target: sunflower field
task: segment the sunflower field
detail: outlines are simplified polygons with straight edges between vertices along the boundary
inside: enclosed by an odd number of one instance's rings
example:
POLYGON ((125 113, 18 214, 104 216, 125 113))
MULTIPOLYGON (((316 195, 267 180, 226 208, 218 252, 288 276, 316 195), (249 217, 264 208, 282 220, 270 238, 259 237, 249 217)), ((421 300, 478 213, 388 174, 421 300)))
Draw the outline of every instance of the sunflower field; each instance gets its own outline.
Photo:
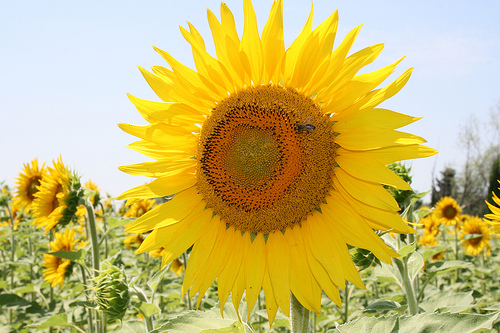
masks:
POLYGON ((34 159, 24 165, 13 187, 0 183, 0 332, 294 332, 463 332, 500 331, 499 257, 500 201, 494 190, 485 214, 467 214, 453 195, 433 190, 431 204, 426 204, 427 193, 413 192, 411 170, 401 161, 428 157, 438 153, 422 137, 399 130, 421 118, 378 107, 401 90, 412 75, 411 68, 380 88, 404 58, 364 75, 357 72, 374 62, 384 47, 381 43, 350 53, 361 26, 355 28, 334 48, 338 19, 337 10, 313 30, 312 10, 301 32, 288 48, 284 46, 283 1, 275 0, 261 35, 251 0, 244 0, 244 28, 241 39, 236 30, 233 15, 225 3, 221 4, 220 19, 208 9, 208 19, 215 46, 216 58, 207 52, 203 38, 191 23, 180 31, 192 49, 195 71, 162 50, 154 48, 170 67, 154 66, 151 71, 140 68, 142 75, 161 101, 151 101, 128 95, 145 125, 119 124, 120 129, 138 139, 127 146, 150 160, 120 167, 120 171, 149 180, 114 197, 67 165, 61 156, 50 162, 34 159))

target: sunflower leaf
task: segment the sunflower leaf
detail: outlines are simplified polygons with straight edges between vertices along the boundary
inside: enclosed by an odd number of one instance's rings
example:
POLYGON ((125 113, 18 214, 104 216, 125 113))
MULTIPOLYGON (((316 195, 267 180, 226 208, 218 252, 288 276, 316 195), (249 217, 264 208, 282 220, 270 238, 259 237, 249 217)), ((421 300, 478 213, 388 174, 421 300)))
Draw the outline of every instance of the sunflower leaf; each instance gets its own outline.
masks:
POLYGON ((329 330, 328 333, 332 333, 339 332, 343 333, 358 332, 371 332, 375 333, 390 332, 408 333, 431 332, 444 332, 443 328, 446 328, 445 332, 459 332, 463 333, 474 332, 480 329, 491 329, 493 324, 499 316, 500 312, 484 315, 478 314, 446 313, 419 314, 412 316, 401 316, 395 315, 384 317, 361 317, 338 327, 333 330, 329 330))
POLYGON ((77 251, 62 251, 64 250, 53 252, 49 252, 48 254, 64 259, 68 259, 76 262, 84 259, 86 254, 87 253, 83 250, 81 249, 77 251))

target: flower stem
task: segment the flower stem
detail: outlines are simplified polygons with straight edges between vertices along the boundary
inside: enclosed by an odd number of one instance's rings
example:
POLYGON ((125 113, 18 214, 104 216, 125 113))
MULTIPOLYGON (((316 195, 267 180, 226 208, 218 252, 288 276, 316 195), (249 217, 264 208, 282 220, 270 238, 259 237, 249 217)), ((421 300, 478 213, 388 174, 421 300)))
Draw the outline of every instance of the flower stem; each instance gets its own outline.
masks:
POLYGON ((88 218, 88 227, 90 232, 92 247, 92 262, 93 266, 92 267, 94 271, 94 277, 98 277, 98 272, 100 268, 100 262, 99 243, 97 235, 97 232, 95 220, 95 216, 92 204, 86 201, 85 206, 87 210, 88 218))
POLYGON ((393 259, 400 273, 403 278, 404 283, 404 287, 408 305, 409 313, 410 315, 414 315, 418 314, 418 303, 416 298, 414 292, 408 269, 406 257, 403 261, 397 259, 393 259))
POLYGON ((291 292, 291 308, 290 313, 291 333, 310 333, 309 326, 309 310, 302 306, 302 304, 297 300, 295 296, 291 292))
MULTIPOLYGON (((92 251, 92 265, 94 277, 96 277, 99 275, 100 265, 100 258, 99 243, 96 226, 95 219, 95 215, 92 203, 87 200, 86 199, 84 204, 86 208, 88 217, 88 222, 87 227, 89 231, 91 237, 92 251)), ((101 326, 99 322, 99 314, 96 310, 96 324, 97 332, 101 332, 101 326)))
MULTIPOLYGON (((88 318, 87 322, 88 322, 89 333, 93 333, 94 332, 93 317, 93 311, 89 308, 87 308, 88 318)), ((80 265, 82 277, 82 283, 83 283, 85 287, 87 287, 86 274, 84 266, 80 265)), ((89 296, 87 292, 85 292, 85 295, 88 302, 89 300, 89 296)))

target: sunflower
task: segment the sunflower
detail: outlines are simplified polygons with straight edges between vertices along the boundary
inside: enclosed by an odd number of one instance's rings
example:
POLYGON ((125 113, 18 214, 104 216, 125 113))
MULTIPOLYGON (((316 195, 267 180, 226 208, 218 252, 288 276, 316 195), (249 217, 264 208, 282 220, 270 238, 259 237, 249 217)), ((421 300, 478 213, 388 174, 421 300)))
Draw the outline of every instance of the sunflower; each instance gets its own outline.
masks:
POLYGON ((36 192, 32 207, 34 217, 33 224, 39 228, 44 227, 46 232, 54 228, 63 217, 64 211, 68 206, 66 201, 70 196, 70 173, 67 167, 63 163, 60 157, 58 160, 53 162, 53 168, 48 167, 48 173, 44 175, 38 188, 38 192, 36 192))
MULTIPOLYGON (((71 274, 71 260, 60 258, 50 254, 43 254, 43 268, 44 266, 43 275, 45 281, 51 284, 51 288, 58 284, 61 289, 65 278, 71 274)), ((54 241, 50 241, 50 252, 65 251, 71 251, 76 250, 84 244, 82 240, 81 242, 75 237, 76 229, 70 228, 66 228, 63 232, 55 233, 54 241)))
POLYGON ((96 184, 94 183, 89 179, 85 184, 84 187, 95 192, 90 198, 90 202, 92 203, 94 207, 98 207, 97 206, 100 200, 100 191, 96 184))
POLYGON ((420 245, 429 246, 433 246, 438 245, 436 238, 437 234, 437 231, 431 231, 425 230, 423 234, 419 239, 418 244, 420 245))
POLYGON ((497 206, 500 206, 500 200, 494 192, 493 193, 493 201, 495 202, 496 206, 491 204, 490 203, 486 201, 487 204, 492 213, 484 215, 488 220, 489 218, 489 223, 496 233, 499 234, 500 232, 500 208, 497 206))
POLYGON ((39 167, 37 157, 31 161, 31 164, 24 164, 24 168, 16 180, 16 196, 15 200, 19 205, 22 208, 28 213, 30 212, 33 201, 34 201, 36 192, 38 192, 38 187, 41 183, 43 177, 46 172, 45 164, 43 163, 41 167, 39 167))
POLYGON ((151 210, 151 209, 154 205, 155 201, 154 199, 141 199, 143 200, 138 200, 133 203, 125 214, 125 217, 132 218, 137 218, 143 215, 147 212, 151 210))
POLYGON ((481 253, 485 248, 488 254, 490 253, 490 245, 489 243, 492 237, 490 236, 491 230, 489 226, 486 221, 479 217, 475 216, 467 220, 462 227, 460 236, 463 240, 462 241, 462 246, 465 250, 465 253, 474 256, 481 253))
POLYGON ((361 68, 373 62, 383 49, 383 44, 371 46, 346 57, 360 29, 355 27, 332 53, 338 18, 337 11, 312 31, 312 10, 300 35, 286 50, 283 41, 283 5, 281 0, 273 2, 269 18, 260 37, 251 0, 244 0, 244 29, 241 40, 236 32, 234 17, 225 3, 221 3, 221 21, 208 9, 208 19, 215 43, 216 59, 207 52, 204 41, 192 24, 181 32, 192 48, 196 71, 186 67, 166 52, 155 48, 172 69, 155 66, 152 73, 141 68, 141 72, 151 87, 163 102, 148 101, 128 95, 141 114, 150 124, 146 126, 119 124, 124 131, 141 139, 128 147, 156 160, 119 168, 129 174, 157 178, 151 182, 126 191, 117 198, 133 200, 175 195, 173 199, 154 208, 126 228, 129 233, 142 233, 153 230, 136 252, 141 253, 164 247, 162 266, 167 265, 193 245, 183 283, 182 294, 198 295, 198 305, 209 286, 218 278, 218 293, 222 309, 230 293, 236 310, 245 290, 249 314, 263 288, 271 325, 278 308, 289 316, 290 290, 303 306, 319 314, 321 306, 321 289, 340 307, 339 288, 344 288, 346 279, 363 289, 363 284, 349 254, 347 244, 372 251, 381 260, 388 263, 395 254, 376 234, 373 229, 405 233, 414 232, 398 214, 399 206, 382 185, 409 190, 408 184, 384 166, 395 161, 434 155, 436 150, 420 145, 425 139, 395 130, 420 119, 377 107, 380 103, 396 94, 409 79, 411 68, 384 88, 374 89, 390 75, 401 60, 370 73, 355 75, 361 68))
POLYGON ((447 225, 456 225, 459 220, 461 209, 455 200, 451 197, 442 197, 436 204, 433 212, 441 222, 447 225))
POLYGON ((142 234, 136 234, 134 235, 130 235, 124 238, 124 246, 129 249, 136 249, 143 243, 144 239, 142 236, 142 234))

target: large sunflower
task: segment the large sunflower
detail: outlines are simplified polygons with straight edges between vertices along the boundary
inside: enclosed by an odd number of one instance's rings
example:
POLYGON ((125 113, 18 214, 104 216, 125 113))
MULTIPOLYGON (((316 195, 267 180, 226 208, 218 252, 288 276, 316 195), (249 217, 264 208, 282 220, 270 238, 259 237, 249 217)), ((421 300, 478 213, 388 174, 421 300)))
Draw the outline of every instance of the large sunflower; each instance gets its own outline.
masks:
MULTIPOLYGON (((61 289, 65 278, 68 277, 71 272, 71 262, 69 259, 65 259, 49 254, 43 254, 43 268, 44 266, 43 274, 44 280, 49 283, 53 287, 59 284, 61 289)), ((71 251, 76 250, 85 244, 75 237, 76 229, 72 228, 66 228, 63 232, 55 233, 54 241, 50 241, 50 252, 65 251, 71 251)))
POLYGON ((461 231, 460 238, 462 238, 462 246, 465 250, 465 253, 474 256, 483 252, 484 248, 489 253, 491 247, 489 243, 492 238, 490 235, 492 231, 486 221, 479 217, 475 216, 467 220, 463 225, 461 231))
POLYGON ((15 200, 19 205, 22 208, 28 213, 30 212, 32 203, 34 202, 36 192, 38 192, 38 187, 41 183, 43 177, 46 172, 45 166, 44 162, 39 168, 37 157, 31 161, 31 164, 24 164, 24 168, 16 180, 16 196, 15 200))
POLYGON ((70 174, 69 169, 65 166, 60 157, 58 160, 53 162, 53 168, 48 167, 48 173, 43 177, 36 193, 32 208, 34 216, 33 224, 37 226, 37 228, 44 227, 45 231, 47 232, 56 226, 61 218, 63 217, 64 210, 68 207, 67 200, 70 195, 70 174))
POLYGON ((119 124, 123 130, 142 139, 128 146, 157 161, 120 167, 126 173, 156 178, 150 183, 126 191, 118 199, 153 198, 174 195, 173 199, 144 214, 125 229, 132 233, 143 233, 153 229, 136 253, 141 253, 164 247, 162 265, 167 265, 193 245, 181 290, 192 296, 198 293, 198 305, 206 291, 217 277, 221 310, 230 293, 237 309, 245 289, 249 313, 263 287, 270 323, 279 307, 288 316, 291 291, 305 308, 320 313, 322 289, 336 304, 341 305, 338 288, 345 288, 345 279, 362 288, 363 284, 349 255, 347 244, 370 250, 381 260, 388 262, 396 255, 375 233, 373 229, 404 233, 413 232, 398 215, 399 206, 381 184, 407 190, 409 186, 384 165, 397 161, 434 155, 435 150, 421 145, 425 140, 417 136, 394 130, 420 119, 376 107, 399 91, 410 77, 411 68, 384 88, 374 89, 392 73, 398 61, 371 73, 356 75, 359 70, 373 61, 382 52, 383 44, 368 47, 346 58, 360 28, 353 29, 332 53, 338 18, 337 11, 312 31, 312 11, 301 33, 285 52, 283 38, 282 0, 273 2, 269 18, 260 37, 255 14, 250 0, 244 0, 244 34, 239 38, 232 13, 225 4, 221 3, 221 21, 208 9, 208 19, 213 35, 217 57, 212 57, 207 51, 202 37, 189 22, 189 30, 180 29, 192 49, 197 72, 183 65, 166 52, 155 48, 172 68, 153 67, 153 73, 140 68, 146 80, 163 102, 154 102, 128 96, 141 114, 150 124, 146 126, 119 124))

